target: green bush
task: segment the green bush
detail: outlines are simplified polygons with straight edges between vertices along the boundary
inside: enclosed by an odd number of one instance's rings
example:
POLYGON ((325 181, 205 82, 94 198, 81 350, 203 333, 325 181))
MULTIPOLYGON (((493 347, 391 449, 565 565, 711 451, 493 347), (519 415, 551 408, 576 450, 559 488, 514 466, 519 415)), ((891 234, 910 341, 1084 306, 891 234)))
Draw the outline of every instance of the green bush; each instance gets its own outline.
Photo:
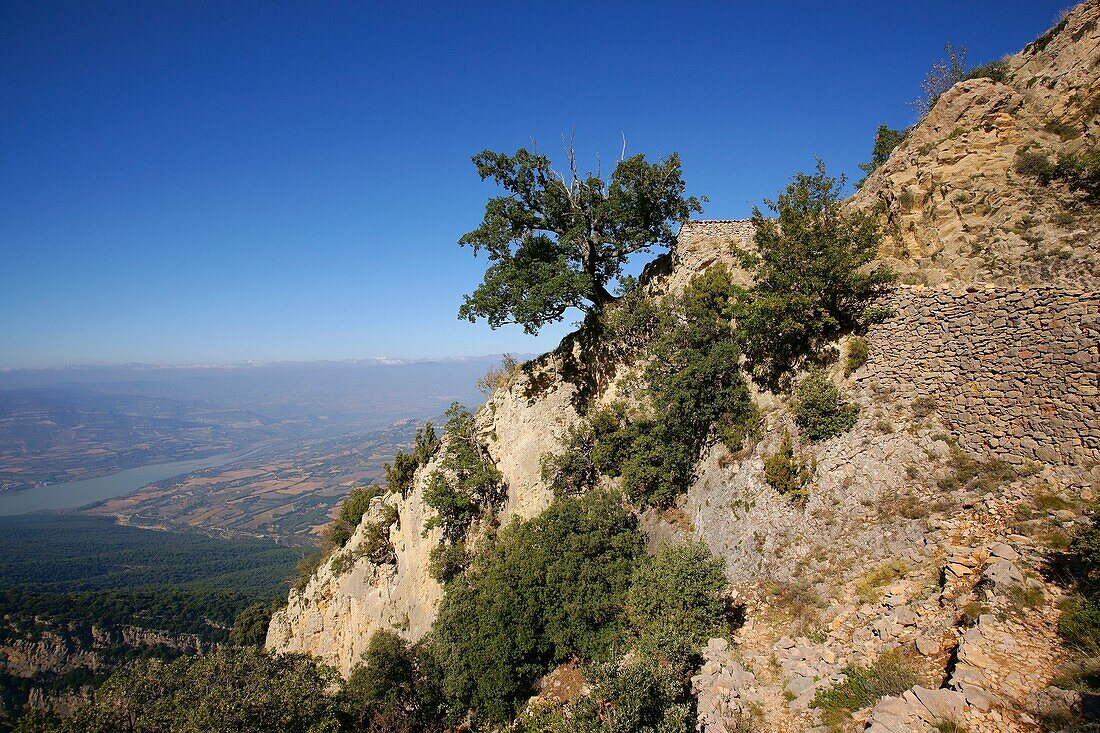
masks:
POLYGON ((1065 182, 1071 190, 1082 192, 1090 202, 1100 202, 1100 150, 1095 150, 1081 154, 1073 154, 1060 157, 1053 174, 1054 178, 1065 182))
POLYGON ((1036 178, 1045 185, 1051 180, 1054 168, 1047 154, 1041 150, 1036 150, 1021 148, 1017 153, 1014 169, 1020 174, 1036 178))
POLYGON ((688 733, 695 730, 693 703, 686 680, 686 670, 653 656, 634 656, 626 659, 595 664, 588 670, 592 691, 563 707, 541 704, 526 710, 514 730, 518 733, 688 733))
POLYGON ((845 681, 831 688, 818 691, 813 701, 813 706, 821 709, 825 724, 835 723, 848 717, 851 713, 866 707, 886 696, 898 695, 922 681, 900 651, 884 653, 870 666, 852 666, 844 669, 845 681))
POLYGON ((587 706, 588 711, 598 711, 604 722, 604 730, 615 733, 689 733, 695 730, 692 699, 689 692, 684 668, 652 655, 639 655, 627 660, 603 665, 596 671, 593 689, 594 705, 587 706))
POLYGON ((1009 79, 1009 75, 1010 71, 1007 59, 1000 59, 973 68, 967 71, 963 77, 964 80, 980 78, 987 78, 998 83, 1007 83, 1009 79))
POLYGON ((1069 644, 1084 654, 1091 657, 1100 656, 1100 604, 1093 600, 1079 596, 1072 597, 1063 605, 1058 627, 1059 635, 1069 644))
POLYGON ((249 606, 240 612, 235 619, 229 634, 229 642, 234 645, 262 647, 266 639, 266 636, 272 613, 272 603, 259 602, 249 606))
POLYGON ((845 377, 850 376, 860 368, 866 364, 869 355, 868 344, 864 337, 855 336, 848 341, 846 349, 846 358, 844 367, 845 377))
POLYGON ((764 476, 767 483, 777 491, 798 503, 804 502, 808 495, 807 487, 814 473, 812 465, 795 458, 792 440, 789 431, 785 431, 779 448, 764 459, 764 476))
POLYGON ((406 498, 411 489, 415 471, 429 461, 440 445, 440 441, 436 434, 432 423, 428 422, 416 431, 413 453, 406 453, 398 451, 392 464, 385 464, 384 468, 388 489, 406 498))
POLYGON ((303 557, 297 564, 295 570, 295 575, 291 584, 294 589, 298 591, 303 591, 316 571, 320 567, 327 557, 327 554, 315 549, 303 557))
POLYGON ((1100 527, 1097 523, 1098 511, 1094 505, 1087 514, 1092 523, 1078 526, 1074 529, 1066 551, 1052 560, 1052 568, 1055 575, 1071 588, 1073 593, 1063 607, 1058 632, 1068 643, 1089 656, 1100 656, 1100 527))
POLYGON ((424 502, 436 512, 424 528, 443 527, 445 541, 453 542, 463 539, 472 520, 495 512, 506 496, 506 488, 501 474, 479 441, 473 416, 467 409, 456 402, 447 411, 448 420, 444 429, 445 442, 444 453, 440 466, 431 476, 424 495, 424 502))
POLYGON ((830 380, 822 370, 814 370, 799 384, 796 394, 795 419, 802 433, 811 441, 823 440, 848 431, 855 425, 859 412, 859 406, 845 401, 840 389, 830 380))
MULTIPOLYGON (((888 160, 891 153, 905 140, 908 131, 898 130, 893 129, 883 124, 877 130, 873 147, 871 160, 867 163, 860 164, 859 167, 868 177, 888 160)), ((861 187, 866 180, 866 177, 858 183, 856 187, 861 187)))
POLYGON ((32 722, 34 733, 116 733, 120 731, 190 733, 207 733, 211 731, 235 731, 239 733, 339 733, 340 718, 333 689, 339 679, 335 672, 305 655, 272 655, 254 648, 223 648, 206 655, 182 657, 170 663, 154 660, 141 661, 113 674, 97 691, 94 700, 79 706, 62 720, 39 717, 32 722))
POLYGON ((372 500, 384 493, 383 488, 371 484, 364 487, 356 487, 352 489, 342 502, 337 518, 329 525, 326 535, 334 547, 340 548, 345 546, 360 523, 363 515, 368 511, 372 500))
POLYGON ((470 559, 464 542, 460 540, 453 543, 442 543, 431 549, 429 561, 429 571, 432 577, 443 584, 449 583, 467 569, 470 559))
POLYGON ((1100 202, 1100 150, 1064 155, 1059 157, 1057 163, 1052 163, 1048 155, 1042 151, 1022 149, 1017 154, 1015 167, 1018 173, 1036 178, 1041 185, 1048 185, 1054 181, 1062 181, 1070 190, 1081 192, 1089 202, 1100 202))
POLYGON ((426 730, 433 727, 432 711, 423 708, 422 703, 425 697, 422 693, 425 683, 420 672, 418 656, 405 640, 392 631, 380 630, 373 634, 359 664, 353 670, 340 691, 339 704, 349 730, 426 730), (379 727, 382 722, 389 723, 388 727, 379 727))
POLYGON ((620 615, 636 559, 643 550, 643 539, 632 516, 623 509, 618 496, 596 490, 580 498, 558 498, 542 515, 525 522, 515 521, 479 551, 468 570, 449 582, 433 631, 431 645, 442 673, 442 686, 452 721, 464 718, 468 710, 475 710, 477 720, 500 724, 512 719, 517 702, 530 693, 533 682, 556 662, 576 656, 587 658, 599 657, 622 637, 620 615))
POLYGON ((739 367, 740 353, 730 319, 735 290, 725 266, 716 265, 692 279, 681 298, 666 298, 648 312, 651 325, 620 338, 648 340, 645 350, 647 362, 643 375, 645 404, 636 415, 629 415, 622 404, 611 405, 590 415, 586 422, 569 430, 563 454, 543 456, 543 477, 559 496, 580 493, 596 485, 600 474, 622 478, 624 489, 633 501, 664 507, 690 485, 701 450, 712 436, 722 439, 735 451, 754 430, 760 420, 739 367))
POLYGON ((711 637, 727 635, 727 604, 724 595, 726 587, 725 563, 721 558, 713 557, 706 545, 700 541, 664 545, 655 556, 644 559, 635 570, 627 600, 627 617, 643 648, 660 652, 674 661, 682 661, 693 655, 711 637))
POLYGON ((840 197, 844 180, 828 177, 822 164, 814 175, 798 174, 776 201, 765 204, 779 216, 773 220, 754 208, 756 253, 743 252, 740 259, 755 277, 755 285, 739 294, 734 310, 740 342, 755 380, 773 389, 781 388, 783 379, 810 359, 818 358, 823 348, 838 336, 866 325, 866 314, 873 301, 888 290, 895 275, 882 265, 870 266, 877 255, 880 239, 877 212, 847 212, 840 197))

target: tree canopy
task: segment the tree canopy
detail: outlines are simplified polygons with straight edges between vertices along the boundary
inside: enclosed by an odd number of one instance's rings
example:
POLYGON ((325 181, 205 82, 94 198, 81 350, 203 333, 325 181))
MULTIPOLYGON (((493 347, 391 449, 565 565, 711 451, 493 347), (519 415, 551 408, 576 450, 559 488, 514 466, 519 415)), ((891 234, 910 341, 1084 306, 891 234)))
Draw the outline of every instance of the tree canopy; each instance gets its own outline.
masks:
POLYGON ((887 267, 874 263, 881 237, 878 211, 847 211, 840 199, 845 180, 828 176, 821 163, 814 174, 799 173, 775 201, 764 202, 778 218, 770 218, 754 207, 755 252, 742 252, 742 263, 754 273, 755 284, 741 294, 733 308, 741 343, 755 381, 776 389, 780 380, 802 366, 806 359, 816 357, 830 340, 881 318, 885 313, 870 307, 874 300, 888 291, 896 276, 887 267))
POLYGON ((675 225, 702 209, 698 198, 686 196, 680 160, 676 153, 651 164, 642 154, 620 159, 608 181, 599 172, 579 175, 573 152, 569 152, 570 173, 554 172, 549 157, 521 148, 512 155, 485 150, 472 158, 482 180, 491 178, 507 193, 488 199, 482 224, 459 240, 460 245, 473 247, 475 255, 484 249, 490 262, 481 285, 464 299, 458 317, 472 321, 485 317, 493 329, 506 324, 519 324, 532 335, 548 323, 560 321, 569 307, 595 313, 614 300, 606 285, 619 276, 630 255, 659 246, 669 247, 675 240, 675 225))

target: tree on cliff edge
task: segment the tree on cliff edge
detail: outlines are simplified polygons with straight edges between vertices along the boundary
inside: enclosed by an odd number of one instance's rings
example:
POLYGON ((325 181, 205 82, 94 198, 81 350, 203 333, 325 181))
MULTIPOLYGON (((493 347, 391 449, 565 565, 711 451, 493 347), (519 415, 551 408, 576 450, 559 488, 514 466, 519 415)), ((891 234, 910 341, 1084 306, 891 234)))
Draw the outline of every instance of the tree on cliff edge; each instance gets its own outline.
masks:
POLYGON ((465 297, 458 316, 469 321, 486 318, 493 329, 512 322, 533 335, 548 323, 560 321, 572 306, 588 313, 597 312, 614 299, 607 289, 608 281, 619 276, 631 253, 648 252, 653 246, 671 246, 675 238, 674 225, 685 221, 691 213, 702 211, 698 198, 685 196, 680 160, 676 154, 651 164, 641 154, 619 160, 608 182, 598 173, 579 175, 572 149, 568 150, 569 174, 555 172, 546 156, 520 148, 514 155, 484 151, 472 157, 482 181, 491 177, 507 194, 488 199, 482 224, 458 241, 473 248, 475 255, 484 249, 490 262, 481 286, 465 297))

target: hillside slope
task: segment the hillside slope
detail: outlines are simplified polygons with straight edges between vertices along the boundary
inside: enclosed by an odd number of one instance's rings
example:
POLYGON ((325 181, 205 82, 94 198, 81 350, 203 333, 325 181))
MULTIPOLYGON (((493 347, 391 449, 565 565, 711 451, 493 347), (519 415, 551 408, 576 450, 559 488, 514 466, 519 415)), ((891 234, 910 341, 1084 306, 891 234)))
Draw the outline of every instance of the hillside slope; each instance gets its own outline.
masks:
MULTIPOLYGON (((743 608, 745 621, 730 639, 712 639, 693 685, 704 730, 731 731, 752 717, 768 731, 804 731, 824 724, 815 696, 845 681, 851 670, 899 653, 911 660, 918 685, 854 712, 853 723, 877 732, 926 730, 947 720, 972 731, 1032 731, 1052 708, 1081 705, 1079 694, 1047 689, 1070 655, 1056 634, 1063 590, 1042 573, 1048 552, 1100 490, 1100 430, 1096 213, 1073 191, 1020 178, 1014 163, 1022 145, 1041 143, 1055 155, 1096 147, 1098 126, 1094 102, 1100 88, 1100 2, 1077 7, 1059 28, 1009 60, 1009 84, 976 78, 949 90, 849 204, 857 208, 885 203, 889 228, 883 254, 906 277, 887 302, 894 316, 867 331, 868 360, 848 375, 838 362, 828 372, 861 410, 851 432, 795 449, 816 467, 805 503, 793 502, 764 481, 764 458, 776 452, 786 431, 798 435, 789 403, 782 395, 754 392, 763 420, 759 441, 734 454, 718 441, 703 449, 692 484, 667 511, 645 510, 640 519, 651 544, 694 536, 725 560, 731 595, 743 608), (1073 136, 1052 134, 1051 118, 1079 126, 1073 136)), ((422 501, 431 465, 421 468, 408 498, 389 497, 400 517, 390 532, 397 561, 380 568, 355 553, 367 525, 315 576, 272 621, 266 646, 277 651, 309 651, 349 673, 375 630, 389 628, 414 641, 427 633, 443 590, 427 570, 437 535, 420 531, 431 510, 422 501)), ((498 522, 537 515, 555 498, 541 476, 541 456, 560 450, 566 432, 583 414, 629 396, 638 368, 624 352, 581 331, 510 376, 477 414, 479 435, 509 488, 498 522)), ((692 277, 721 262, 743 283, 734 249, 751 245, 753 230, 748 222, 689 222, 669 260, 650 266, 644 287, 651 297, 681 292, 692 277)))

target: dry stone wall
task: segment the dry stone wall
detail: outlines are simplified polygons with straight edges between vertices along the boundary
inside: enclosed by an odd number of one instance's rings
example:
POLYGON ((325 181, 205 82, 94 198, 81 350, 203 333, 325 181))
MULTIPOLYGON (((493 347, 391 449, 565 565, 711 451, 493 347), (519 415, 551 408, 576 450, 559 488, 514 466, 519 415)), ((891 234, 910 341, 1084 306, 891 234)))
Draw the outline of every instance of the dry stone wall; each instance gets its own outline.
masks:
POLYGON ((868 333, 871 361, 857 378, 872 391, 906 401, 931 397, 942 420, 954 430, 963 448, 973 453, 990 454, 1017 463, 1027 460, 1084 465, 1100 462, 1100 416, 1098 412, 1100 297, 1096 292, 1051 286, 1026 288, 972 287, 966 290, 899 288, 887 303, 897 314, 868 333))

